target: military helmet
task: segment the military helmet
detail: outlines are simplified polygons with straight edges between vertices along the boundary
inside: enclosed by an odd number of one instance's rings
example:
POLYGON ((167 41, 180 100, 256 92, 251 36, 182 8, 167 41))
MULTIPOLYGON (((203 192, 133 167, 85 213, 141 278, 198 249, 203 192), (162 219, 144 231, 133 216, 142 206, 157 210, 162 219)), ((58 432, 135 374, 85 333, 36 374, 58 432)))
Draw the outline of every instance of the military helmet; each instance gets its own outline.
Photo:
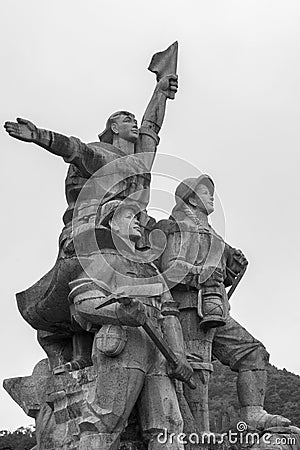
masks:
POLYGON ((113 216, 116 210, 118 209, 129 208, 135 211, 136 213, 137 214, 141 212, 141 208, 139 204, 136 202, 129 200, 122 200, 116 199, 107 202, 103 205, 101 207, 98 212, 96 221, 97 225, 98 226, 103 225, 101 226, 106 226, 113 216))
POLYGON ((178 186, 175 192, 176 201, 177 203, 181 201, 186 202, 186 201, 189 197, 195 193, 195 191, 200 184, 202 184, 206 185, 211 193, 212 195, 214 192, 214 183, 212 179, 209 175, 205 174, 203 174, 196 178, 187 178, 182 181, 178 186))

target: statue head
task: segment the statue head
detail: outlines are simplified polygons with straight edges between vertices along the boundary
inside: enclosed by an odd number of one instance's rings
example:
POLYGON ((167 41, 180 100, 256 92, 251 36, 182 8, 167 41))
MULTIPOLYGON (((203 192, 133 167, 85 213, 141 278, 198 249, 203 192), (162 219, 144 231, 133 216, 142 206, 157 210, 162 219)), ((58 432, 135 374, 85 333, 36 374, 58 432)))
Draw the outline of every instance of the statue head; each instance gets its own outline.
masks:
POLYGON ((139 218, 140 208, 138 204, 130 201, 112 200, 103 205, 101 209, 99 224, 108 227, 114 235, 126 240, 134 242, 138 241, 142 237, 142 232, 139 218))
POLYGON ((113 144, 114 137, 117 137, 133 143, 135 143, 138 137, 139 132, 135 115, 127 111, 119 111, 114 113, 109 117, 107 121, 105 130, 101 133, 98 136, 101 142, 113 144))
POLYGON ((214 184, 212 179, 207 175, 202 175, 197 178, 188 178, 182 181, 177 188, 175 192, 176 204, 175 209, 180 210, 182 206, 186 205, 193 209, 197 209, 201 211, 207 215, 211 214, 214 210, 214 184))

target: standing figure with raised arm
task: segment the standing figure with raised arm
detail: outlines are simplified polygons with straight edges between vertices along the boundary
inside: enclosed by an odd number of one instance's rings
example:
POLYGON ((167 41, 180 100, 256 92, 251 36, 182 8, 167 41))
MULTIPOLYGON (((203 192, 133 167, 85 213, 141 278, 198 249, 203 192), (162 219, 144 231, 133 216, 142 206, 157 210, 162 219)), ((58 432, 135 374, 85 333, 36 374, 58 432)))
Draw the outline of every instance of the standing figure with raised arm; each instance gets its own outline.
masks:
POLYGON ((48 356, 52 368, 63 366, 68 370, 78 369, 90 364, 90 352, 92 336, 70 323, 70 316, 67 298, 69 293, 68 282, 72 280, 81 269, 73 244, 74 230, 79 229, 82 223, 93 223, 99 204, 115 198, 124 198, 138 190, 148 190, 150 185, 150 173, 159 139, 158 135, 164 119, 167 99, 174 98, 177 88, 176 62, 177 58, 177 43, 173 43, 165 52, 155 55, 160 63, 160 71, 155 71, 158 81, 139 128, 135 116, 127 111, 118 111, 108 118, 105 130, 99 134, 99 142, 86 144, 74 137, 68 137, 48 130, 37 128, 32 122, 20 118, 15 122, 6 122, 4 126, 10 136, 22 141, 34 143, 55 155, 62 157, 69 167, 65 183, 65 189, 68 206, 63 218, 64 227, 59 240, 59 252, 55 267, 33 286, 17 295, 18 306, 22 315, 38 332, 38 339, 48 356), (101 182, 105 193, 101 200, 92 193, 79 205, 80 193, 84 185, 99 169, 106 178, 101 182), (138 154, 142 157, 129 159, 123 157, 138 154), (106 175, 105 169, 109 164, 110 169, 106 175), (75 204, 78 214, 74 215, 75 204), (73 344, 69 343, 72 335, 73 344))

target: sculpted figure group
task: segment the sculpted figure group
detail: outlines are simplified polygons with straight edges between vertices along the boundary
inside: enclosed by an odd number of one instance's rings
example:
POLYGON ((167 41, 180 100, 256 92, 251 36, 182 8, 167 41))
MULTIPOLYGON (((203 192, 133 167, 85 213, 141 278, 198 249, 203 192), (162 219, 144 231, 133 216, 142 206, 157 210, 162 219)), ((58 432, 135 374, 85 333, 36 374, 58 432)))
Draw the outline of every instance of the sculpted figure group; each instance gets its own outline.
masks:
POLYGON ((10 136, 25 142, 31 142, 64 159, 68 166, 66 185, 67 210, 63 216, 64 228, 60 236, 58 257, 53 269, 32 287, 17 295, 19 308, 24 318, 37 330, 39 342, 47 353, 51 369, 57 378, 66 372, 79 371, 91 366, 97 370, 96 385, 81 410, 79 449, 118 450, 120 437, 133 409, 137 405, 140 426, 148 449, 184 449, 183 444, 175 439, 162 444, 157 437, 163 431, 179 435, 186 425, 188 409, 194 432, 209 431, 209 418, 207 402, 209 377, 212 370, 212 356, 238 373, 237 392, 241 407, 241 417, 249 426, 261 430, 272 427, 289 427, 290 421, 282 416, 268 414, 263 407, 266 388, 268 354, 264 346, 231 317, 227 291, 237 283, 247 264, 245 256, 225 242, 210 226, 208 217, 214 210, 214 181, 207 175, 182 180, 176 189, 175 204, 169 219, 157 223, 147 215, 146 209, 149 198, 150 174, 159 140, 158 134, 163 123, 167 98, 174 98, 177 88, 176 61, 178 45, 174 45, 154 58, 158 81, 139 128, 134 115, 126 111, 118 111, 110 116, 98 142, 85 144, 78 139, 39 128, 27 120, 19 119, 15 122, 6 122, 5 127, 10 136), (156 261, 149 260, 149 233, 153 228, 164 232, 167 244, 156 261), (91 245, 90 232, 95 234, 97 246, 91 245), (87 185, 94 177, 95 182, 82 194, 87 185))

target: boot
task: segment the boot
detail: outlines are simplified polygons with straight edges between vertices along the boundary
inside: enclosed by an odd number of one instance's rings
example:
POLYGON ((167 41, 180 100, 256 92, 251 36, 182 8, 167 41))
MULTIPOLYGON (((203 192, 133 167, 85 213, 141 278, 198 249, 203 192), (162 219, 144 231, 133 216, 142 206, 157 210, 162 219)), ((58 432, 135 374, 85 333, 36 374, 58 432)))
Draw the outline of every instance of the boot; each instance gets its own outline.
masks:
POLYGON ((237 383, 237 387, 238 395, 241 406, 241 419, 250 427, 258 430, 262 430, 273 427, 288 427, 291 423, 289 419, 279 415, 273 415, 264 410, 263 407, 265 397, 267 377, 267 370, 248 370, 239 372, 237 383))

